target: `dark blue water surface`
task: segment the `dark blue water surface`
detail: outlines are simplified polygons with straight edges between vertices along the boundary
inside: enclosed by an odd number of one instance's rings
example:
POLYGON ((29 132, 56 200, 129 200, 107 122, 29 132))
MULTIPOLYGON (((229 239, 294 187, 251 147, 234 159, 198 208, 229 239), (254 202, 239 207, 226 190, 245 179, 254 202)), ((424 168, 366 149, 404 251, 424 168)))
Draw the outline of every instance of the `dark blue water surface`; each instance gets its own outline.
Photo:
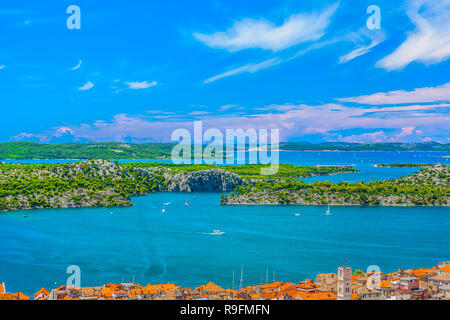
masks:
MULTIPOLYGON (((68 265, 78 265, 81 269, 81 284, 85 286, 111 282, 134 281, 141 284, 167 282, 196 287, 207 281, 213 281, 225 287, 231 287, 233 269, 238 283, 242 265, 244 270, 244 284, 256 284, 265 279, 267 270, 270 279, 296 282, 323 272, 336 272, 336 268, 347 260, 350 266, 363 269, 375 264, 385 272, 417 266, 431 266, 438 262, 450 259, 450 207, 331 207, 332 216, 323 216, 327 208, 320 206, 219 206, 220 193, 179 194, 175 193, 160 193, 131 199, 135 206, 127 208, 99 208, 55 209, 26 211, 28 218, 23 218, 24 212, 0 213, 0 282, 6 281, 7 291, 22 291, 30 295, 44 285, 48 288, 66 283, 68 265), (210 235, 214 228, 226 232, 224 236, 210 235), (184 205, 187 197, 190 205, 184 205)), ((423 163, 448 161, 445 153, 325 152, 282 152, 281 162, 306 165, 321 164, 355 164, 360 173, 331 176, 334 181, 351 181, 384 179, 405 175, 418 169, 374 168, 374 163, 410 162, 423 163)))

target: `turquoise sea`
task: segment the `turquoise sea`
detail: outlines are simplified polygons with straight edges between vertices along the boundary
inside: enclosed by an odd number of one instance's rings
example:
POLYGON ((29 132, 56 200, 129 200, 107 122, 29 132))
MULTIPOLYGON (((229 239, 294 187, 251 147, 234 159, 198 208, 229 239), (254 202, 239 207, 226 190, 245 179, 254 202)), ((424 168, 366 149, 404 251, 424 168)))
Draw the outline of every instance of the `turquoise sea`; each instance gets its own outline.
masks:
MULTIPOLYGON (((20 212, 0 214, 0 282, 6 282, 7 291, 31 294, 44 286, 49 289, 66 283, 68 265, 78 265, 81 270, 81 285, 87 286, 134 281, 141 284, 167 282, 194 287, 211 280, 224 287, 233 287, 233 269, 236 288, 243 268, 244 285, 258 284, 269 275, 269 280, 298 282, 307 278, 314 278, 317 273, 336 272, 337 267, 344 264, 364 270, 370 265, 377 265, 386 272, 418 266, 426 267, 450 259, 450 207, 401 207, 331 207, 332 216, 323 216, 326 208, 322 206, 219 206, 220 193, 161 193, 133 198, 134 207, 125 208, 100 208, 54 209, 27 211, 27 218, 20 212), (210 235, 215 228, 226 233, 222 236, 210 235), (184 205, 187 198, 190 206, 184 205)), ((354 164, 361 172, 308 179, 343 181, 365 181, 395 178, 419 170, 408 168, 373 168, 374 163, 412 162, 419 163, 439 162, 448 164, 447 153, 423 152, 281 152, 281 162, 301 165, 326 164, 354 164)))

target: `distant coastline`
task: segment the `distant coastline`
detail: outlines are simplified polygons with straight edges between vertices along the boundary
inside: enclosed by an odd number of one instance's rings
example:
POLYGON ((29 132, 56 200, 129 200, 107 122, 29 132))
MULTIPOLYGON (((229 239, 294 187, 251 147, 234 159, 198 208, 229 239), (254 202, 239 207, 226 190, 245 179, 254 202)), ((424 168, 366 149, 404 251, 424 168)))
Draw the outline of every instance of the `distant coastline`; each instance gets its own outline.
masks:
MULTIPOLYGON (((118 160, 133 160, 170 159, 172 150, 175 145, 174 143, 127 143, 113 142, 91 143, 75 143, 49 144, 29 142, 9 142, 5 143, 0 143, 0 159, 15 160, 86 160, 95 159, 118 160)), ((302 151, 303 152, 374 152, 378 151, 383 152, 450 152, 450 144, 442 144, 434 142, 418 143, 326 143, 317 144, 286 142, 281 142, 276 150, 282 152, 302 151)), ((249 151, 247 147, 247 152, 256 152, 256 148, 249 151)), ((227 154, 224 152, 224 159, 227 154)))

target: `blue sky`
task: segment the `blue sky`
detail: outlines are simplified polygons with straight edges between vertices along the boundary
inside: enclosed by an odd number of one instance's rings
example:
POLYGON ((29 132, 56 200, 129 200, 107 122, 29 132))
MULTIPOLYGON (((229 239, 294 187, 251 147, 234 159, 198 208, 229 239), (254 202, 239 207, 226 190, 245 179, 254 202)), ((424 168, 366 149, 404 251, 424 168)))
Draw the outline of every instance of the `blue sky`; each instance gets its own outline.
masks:
POLYGON ((0 6, 0 104, 2 110, 0 141, 80 142, 91 141, 116 141, 137 142, 170 141, 170 133, 177 128, 191 128, 193 120, 203 120, 204 128, 279 128, 282 140, 315 142, 334 141, 356 142, 429 141, 450 142, 450 0, 370 1, 281 0, 235 1, 202 0, 196 1, 94 1, 31 1, 3 0, 0 6), (77 4, 81 10, 81 30, 69 30, 66 25, 68 5, 77 4), (369 30, 366 25, 368 6, 374 4, 381 8, 381 30, 369 30))

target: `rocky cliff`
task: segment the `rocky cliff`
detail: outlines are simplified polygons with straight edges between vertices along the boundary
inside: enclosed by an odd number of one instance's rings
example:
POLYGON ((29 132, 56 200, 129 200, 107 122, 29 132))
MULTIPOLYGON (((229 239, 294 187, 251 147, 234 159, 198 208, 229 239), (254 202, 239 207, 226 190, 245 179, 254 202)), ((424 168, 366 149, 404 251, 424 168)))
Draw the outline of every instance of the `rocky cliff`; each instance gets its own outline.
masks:
POLYGON ((221 169, 213 169, 211 170, 207 170, 190 173, 180 173, 170 176, 171 175, 166 176, 170 179, 167 187, 167 191, 174 192, 226 192, 234 190, 234 188, 242 183, 242 179, 237 174, 228 172, 221 169))

